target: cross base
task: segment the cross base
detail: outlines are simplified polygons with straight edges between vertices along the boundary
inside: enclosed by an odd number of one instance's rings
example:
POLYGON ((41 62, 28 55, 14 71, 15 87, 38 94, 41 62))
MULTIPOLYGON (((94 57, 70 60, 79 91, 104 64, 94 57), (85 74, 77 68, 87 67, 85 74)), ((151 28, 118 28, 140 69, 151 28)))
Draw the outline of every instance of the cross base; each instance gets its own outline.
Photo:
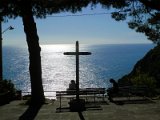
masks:
POLYGON ((78 99, 74 99, 69 102, 70 107, 70 111, 73 112, 78 112, 86 110, 85 105, 85 100, 84 99, 80 99, 76 100, 78 99))

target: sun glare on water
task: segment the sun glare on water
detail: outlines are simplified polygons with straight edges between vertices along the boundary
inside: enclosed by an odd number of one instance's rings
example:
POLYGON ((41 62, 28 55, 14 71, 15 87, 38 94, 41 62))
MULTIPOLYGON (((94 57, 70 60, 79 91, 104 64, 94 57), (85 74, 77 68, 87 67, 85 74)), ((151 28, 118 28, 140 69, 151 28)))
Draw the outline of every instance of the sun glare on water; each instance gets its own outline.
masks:
MULTIPOLYGON (((76 67, 75 56, 71 55, 64 55, 64 52, 75 52, 75 45, 73 44, 68 44, 66 45, 62 44, 58 44, 56 45, 43 45, 41 46, 42 50, 41 52, 42 66, 42 77, 43 81, 44 91, 58 91, 65 90, 68 88, 70 80, 76 80, 76 67)), ((91 66, 91 63, 87 62, 88 60, 84 58, 89 58, 88 56, 86 57, 80 57, 80 87, 89 87, 93 86, 91 81, 95 79, 95 74, 92 73, 93 70, 88 66, 91 66), (89 83, 91 84, 88 84, 89 83)), ((86 46, 81 45, 81 51, 86 51, 86 46)), ((44 93, 47 94, 51 94, 49 93, 44 93)))
POLYGON ((64 90, 67 88, 70 81, 70 80, 75 78, 75 69, 74 64, 75 66, 74 57, 69 57, 64 55, 63 53, 66 52, 75 51, 74 45, 68 44, 69 45, 58 44, 56 45, 43 45, 41 46, 42 50, 42 54, 41 52, 42 58, 42 70, 43 82, 44 90, 47 91, 64 90))
POLYGON ((50 44, 48 45, 41 45, 42 51, 43 53, 43 50, 49 52, 62 52, 74 50, 74 46, 75 48, 74 44, 50 44))

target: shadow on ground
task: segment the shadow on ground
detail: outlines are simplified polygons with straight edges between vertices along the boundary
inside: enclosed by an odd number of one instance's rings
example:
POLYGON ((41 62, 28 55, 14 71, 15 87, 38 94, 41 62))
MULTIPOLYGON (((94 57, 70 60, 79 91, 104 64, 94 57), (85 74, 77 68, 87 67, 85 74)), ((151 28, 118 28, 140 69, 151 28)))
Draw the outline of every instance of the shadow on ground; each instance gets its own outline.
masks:
POLYGON ((78 114, 80 118, 80 120, 85 120, 84 116, 83 116, 82 112, 78 112, 78 114))
MULTIPOLYGON (((102 110, 101 104, 102 105, 109 105, 109 103, 105 101, 106 102, 86 102, 85 106, 86 110, 84 111, 89 111, 98 110, 102 110)), ((60 107, 56 109, 56 113, 67 112, 71 112, 70 109, 70 107, 61 107, 60 109, 60 107)))
POLYGON ((156 103, 154 101, 147 99, 143 100, 120 100, 112 102, 115 103, 117 105, 131 104, 145 104, 156 103))
POLYGON ((26 111, 19 117, 19 120, 34 120, 34 119, 38 113, 40 109, 42 106, 43 105, 30 105, 26 111))

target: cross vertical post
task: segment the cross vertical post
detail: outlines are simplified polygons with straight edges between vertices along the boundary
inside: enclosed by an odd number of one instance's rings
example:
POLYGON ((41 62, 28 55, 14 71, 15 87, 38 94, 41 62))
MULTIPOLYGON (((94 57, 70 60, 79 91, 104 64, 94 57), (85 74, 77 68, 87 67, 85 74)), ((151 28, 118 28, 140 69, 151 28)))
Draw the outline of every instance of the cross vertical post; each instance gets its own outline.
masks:
POLYGON ((79 100, 79 44, 77 40, 76 43, 76 99, 79 100))

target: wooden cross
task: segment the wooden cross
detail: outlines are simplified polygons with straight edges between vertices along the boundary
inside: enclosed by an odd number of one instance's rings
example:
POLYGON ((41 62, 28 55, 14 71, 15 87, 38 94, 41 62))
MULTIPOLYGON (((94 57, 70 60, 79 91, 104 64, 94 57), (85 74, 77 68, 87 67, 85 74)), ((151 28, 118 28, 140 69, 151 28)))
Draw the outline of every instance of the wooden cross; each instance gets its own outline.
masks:
POLYGON ((79 55, 91 55, 91 52, 79 52, 79 43, 80 42, 76 41, 76 51, 74 52, 64 52, 64 55, 75 55, 76 57, 76 99, 79 100, 79 55))

